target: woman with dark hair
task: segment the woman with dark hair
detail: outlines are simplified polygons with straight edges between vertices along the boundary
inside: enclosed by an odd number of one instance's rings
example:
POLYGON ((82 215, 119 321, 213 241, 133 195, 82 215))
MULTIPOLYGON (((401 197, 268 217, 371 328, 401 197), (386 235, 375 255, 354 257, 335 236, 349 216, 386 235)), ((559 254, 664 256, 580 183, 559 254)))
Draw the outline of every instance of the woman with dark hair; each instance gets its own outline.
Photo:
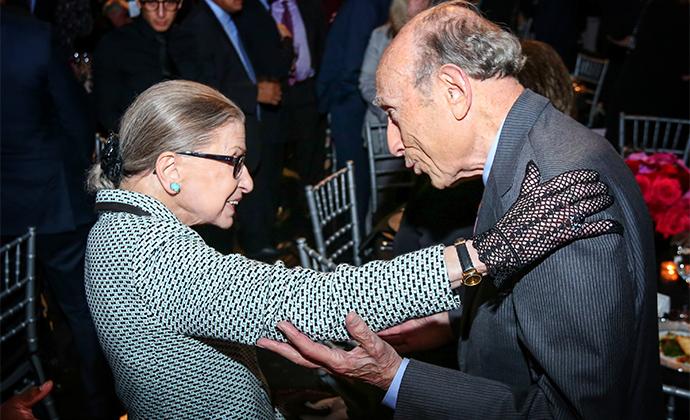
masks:
POLYGON ((571 77, 563 61, 554 48, 544 42, 533 40, 521 40, 522 51, 526 59, 523 68, 518 74, 518 79, 522 85, 549 99, 556 109, 574 118, 576 117, 575 99, 571 77))

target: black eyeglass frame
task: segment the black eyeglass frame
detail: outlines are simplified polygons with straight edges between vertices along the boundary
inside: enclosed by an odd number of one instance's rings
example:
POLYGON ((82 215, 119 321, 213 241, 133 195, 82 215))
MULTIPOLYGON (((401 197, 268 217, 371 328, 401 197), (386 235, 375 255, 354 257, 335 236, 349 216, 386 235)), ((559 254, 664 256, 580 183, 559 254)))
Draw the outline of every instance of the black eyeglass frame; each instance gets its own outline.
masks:
POLYGON ((162 4, 164 9, 168 11, 173 11, 178 9, 181 3, 181 0, 140 0, 143 8, 145 8, 150 11, 154 11, 158 9, 159 5, 162 4))
POLYGON ((190 151, 185 151, 181 152, 175 152, 178 154, 195 157, 213 160, 227 163, 233 166, 233 177, 237 180, 240 176, 244 167, 244 163, 246 155, 244 154, 237 156, 220 155, 216 154, 210 154, 198 152, 190 151))

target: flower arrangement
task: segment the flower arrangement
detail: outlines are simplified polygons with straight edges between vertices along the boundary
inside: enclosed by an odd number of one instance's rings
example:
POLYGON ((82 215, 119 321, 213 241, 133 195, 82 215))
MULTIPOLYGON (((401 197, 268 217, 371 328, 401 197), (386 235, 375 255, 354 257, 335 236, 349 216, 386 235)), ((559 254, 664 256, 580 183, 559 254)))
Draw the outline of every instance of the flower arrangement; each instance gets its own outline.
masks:
POLYGON ((654 222, 656 231, 666 239, 672 236, 683 234, 690 235, 690 171, 678 157, 671 153, 656 153, 648 155, 642 152, 628 155, 626 162, 635 176, 654 222))

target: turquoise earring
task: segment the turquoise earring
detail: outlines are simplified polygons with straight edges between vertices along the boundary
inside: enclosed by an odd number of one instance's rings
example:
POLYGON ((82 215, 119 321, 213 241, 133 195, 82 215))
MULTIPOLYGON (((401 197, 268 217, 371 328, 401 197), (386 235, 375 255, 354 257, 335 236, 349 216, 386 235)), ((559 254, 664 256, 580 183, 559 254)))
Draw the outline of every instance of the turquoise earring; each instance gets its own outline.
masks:
POLYGON ((170 184, 170 188, 173 192, 178 193, 180 192, 181 188, 180 184, 174 182, 170 184))

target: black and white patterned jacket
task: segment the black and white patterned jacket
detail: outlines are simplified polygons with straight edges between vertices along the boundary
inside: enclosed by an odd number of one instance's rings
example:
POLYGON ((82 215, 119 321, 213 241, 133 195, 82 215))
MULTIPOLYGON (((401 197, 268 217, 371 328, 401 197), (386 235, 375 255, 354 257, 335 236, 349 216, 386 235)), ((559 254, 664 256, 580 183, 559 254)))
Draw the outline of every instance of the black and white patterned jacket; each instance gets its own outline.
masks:
POLYGON ((349 311, 356 310, 375 331, 409 319, 454 308, 459 303, 450 290, 441 246, 426 249, 385 262, 373 262, 358 268, 343 265, 331 274, 256 262, 236 254, 224 256, 206 245, 200 236, 183 224, 159 201, 138 193, 121 190, 102 190, 96 195, 101 214, 89 236, 85 273, 86 293, 102 346, 113 370, 119 395, 128 408, 130 418, 281 418, 271 403, 265 381, 258 367, 253 345, 259 337, 282 339, 275 323, 288 319, 314 339, 347 340, 344 319, 349 311))

